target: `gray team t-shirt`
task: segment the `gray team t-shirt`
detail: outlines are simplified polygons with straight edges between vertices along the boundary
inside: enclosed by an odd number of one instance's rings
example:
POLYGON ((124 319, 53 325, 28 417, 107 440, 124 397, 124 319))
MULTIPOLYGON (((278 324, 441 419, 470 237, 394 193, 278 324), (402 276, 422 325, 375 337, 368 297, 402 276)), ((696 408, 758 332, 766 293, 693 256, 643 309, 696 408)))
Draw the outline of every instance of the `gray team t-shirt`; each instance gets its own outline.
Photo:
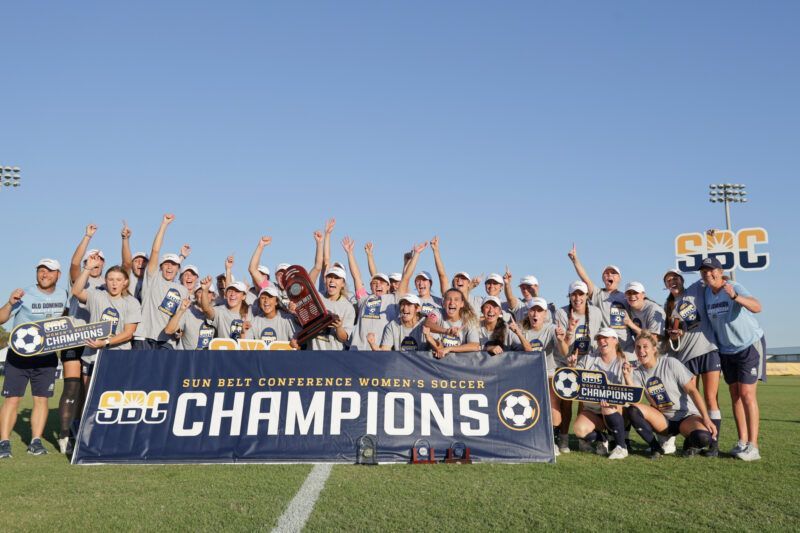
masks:
MULTIPOLYGON (((506 323, 505 332, 501 341, 505 351, 522 351, 522 346, 519 337, 508 327, 508 323, 506 323)), ((481 350, 487 350, 486 345, 492 338, 494 332, 490 332, 482 322, 478 329, 479 339, 479 343, 481 347, 481 350)))
MULTIPOLYGON (((602 326, 602 313, 596 306, 588 305, 588 329, 587 326, 587 316, 575 313, 578 320, 578 325, 576 329, 572 343, 569 348, 569 354, 573 354, 577 348, 579 357, 587 354, 592 350, 596 349, 597 345, 594 337, 598 333, 602 326)), ((560 326, 566 331, 568 331, 569 321, 569 305, 558 309, 556 316, 556 325, 560 326)))
POLYGON ((193 304, 181 315, 179 327, 182 331, 182 335, 179 343, 179 348, 185 350, 202 350, 207 349, 212 339, 216 337, 216 330, 207 320, 204 313, 198 306, 193 304))
POLYGON ((633 380, 636 385, 644 387, 645 391, 656 404, 657 409, 670 421, 674 420, 678 421, 691 415, 699 415, 697 408, 684 389, 685 385, 694 377, 688 369, 674 357, 658 357, 656 365, 652 369, 647 369, 640 365, 633 371, 633 380))
POLYGON ((566 360, 557 348, 556 335, 556 326, 551 323, 545 323, 538 331, 533 329, 523 329, 523 333, 531 345, 531 353, 541 353, 545 357, 548 376, 552 377, 556 368, 567 366, 566 360))
POLYGON ((460 328, 456 335, 450 335, 445 333, 437 334, 434 337, 445 347, 455 347, 465 344, 476 343, 480 343, 478 328, 473 325, 464 325, 461 320, 451 321, 444 320, 441 325, 447 329, 454 327, 460 328))
MULTIPOLYGON (((88 308, 88 304, 81 303, 75 296, 70 296, 69 305, 69 315, 72 319, 73 324, 76 326, 83 325, 90 322, 90 312, 88 308)), ((104 276, 99 276, 97 277, 89 277, 84 287, 86 289, 96 289, 104 286, 104 276)), ((71 293, 72 285, 70 282, 70 295, 71 293)))
POLYGON ((372 332, 376 338, 380 338, 386 326, 397 317, 398 313, 396 294, 386 294, 381 296, 373 295, 368 295, 358 300, 358 320, 354 327, 350 340, 350 350, 371 350, 366 336, 372 332))
POLYGON ((639 327, 651 332, 656 335, 663 335, 665 330, 665 313, 663 308, 659 305, 649 300, 645 300, 642 309, 639 310, 629 309, 631 320, 639 327))
MULTIPOLYGON (((350 335, 354 329, 355 310, 352 304, 344 297, 335 301, 325 298, 322 299, 327 310, 339 316, 344 330, 350 335)), ((330 327, 309 341, 309 350, 344 350, 344 344, 336 337, 334 328, 330 327)))
POLYGON ((291 314, 279 310, 275 317, 271 318, 261 315, 253 317, 250 330, 246 333, 246 338, 266 341, 267 347, 274 342, 278 341, 287 342, 291 340, 299 329, 298 325, 291 314))
POLYGON ((717 350, 711 325, 706 313, 705 304, 705 287, 698 281, 685 289, 684 293, 675 300, 673 311, 669 321, 677 318, 681 321, 684 334, 676 341, 668 341, 669 355, 676 358, 684 364, 697 357, 708 353, 717 350), (677 350, 672 347, 677 345, 677 350))
POLYGON ((421 312, 423 316, 427 316, 433 313, 437 318, 437 320, 441 320, 443 315, 442 306, 442 298, 430 295, 424 298, 423 297, 419 297, 421 304, 421 312))
POLYGON ((137 331, 137 338, 150 339, 160 341, 170 341, 171 337, 164 333, 164 329, 170 318, 175 314, 183 299, 188 297, 188 291, 180 284, 173 281, 167 281, 158 269, 152 274, 146 270, 143 283, 142 298, 142 321, 137 331))
POLYGON ((226 305, 219 305, 214 307, 214 316, 211 322, 216 329, 218 338, 225 338, 238 339, 243 338, 244 330, 244 322, 249 320, 252 324, 253 317, 248 306, 246 316, 243 318, 238 307, 235 309, 231 309, 226 305))
MULTIPOLYGON (((87 297, 86 308, 88 309, 90 322, 108 321, 112 323, 112 336, 122 333, 128 324, 139 324, 141 320, 141 307, 139 303, 134 297, 129 295, 112 298, 104 289, 90 288, 86 291, 87 297)), ((87 363, 93 363, 96 359, 97 351, 87 346, 82 355, 82 360, 87 363)), ((128 350, 132 348, 129 341, 118 345, 108 347, 109 350, 128 350)))
POLYGON ((399 319, 391 321, 384 329, 379 345, 382 346, 389 346, 391 350, 400 351, 420 351, 428 349, 427 344, 422 331, 425 320, 424 318, 411 327, 404 326, 399 319))

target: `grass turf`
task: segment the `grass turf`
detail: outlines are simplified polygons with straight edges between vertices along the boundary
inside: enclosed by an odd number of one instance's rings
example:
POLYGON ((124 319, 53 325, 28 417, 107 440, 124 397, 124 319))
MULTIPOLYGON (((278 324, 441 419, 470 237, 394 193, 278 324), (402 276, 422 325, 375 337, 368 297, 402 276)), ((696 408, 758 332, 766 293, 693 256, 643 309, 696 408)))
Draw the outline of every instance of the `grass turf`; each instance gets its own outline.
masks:
MULTIPOLYGON (((557 465, 401 465, 370 468, 343 465, 335 467, 308 523, 308 530, 440 530, 529 529, 594 530, 608 529, 655 530, 717 529, 726 530, 796 530, 800 521, 800 451, 795 444, 800 432, 800 377, 771 377, 768 385, 759 386, 762 461, 750 464, 728 458, 721 459, 666 457, 652 463, 638 453, 621 462, 575 452, 560 457, 557 465)), ((12 441, 14 458, 0 462, 0 489, 4 527, 24 532, 79 527, 85 530, 221 530, 252 530, 271 529, 308 474, 310 466, 249 465, 119 466, 72 467, 55 451, 56 409, 51 410, 46 435, 49 456, 28 457, 19 433, 27 440, 31 399, 26 397, 12 441)), ((726 391, 721 391, 723 415, 722 450, 730 449, 736 437, 726 391)), ((634 453, 645 449, 637 436, 634 453)))

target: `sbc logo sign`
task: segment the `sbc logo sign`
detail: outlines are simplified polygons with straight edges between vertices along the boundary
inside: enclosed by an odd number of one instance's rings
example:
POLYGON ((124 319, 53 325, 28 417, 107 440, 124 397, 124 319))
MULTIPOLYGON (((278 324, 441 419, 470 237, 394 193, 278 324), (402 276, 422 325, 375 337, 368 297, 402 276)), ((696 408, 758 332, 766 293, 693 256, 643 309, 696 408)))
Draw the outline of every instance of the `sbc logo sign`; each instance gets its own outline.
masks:
POLYGON ((169 404, 169 391, 106 391, 101 395, 95 421, 100 424, 137 424, 142 422, 148 424, 156 424, 164 422, 167 416, 166 404, 169 404))
POLYGON ((691 272, 700 270, 703 260, 707 257, 714 257, 719 260, 725 270, 739 269, 744 271, 765 270, 769 265, 769 253, 757 253, 756 246, 768 243, 768 234, 764 228, 744 228, 735 233, 725 230, 713 230, 706 233, 686 233, 678 235, 675 240, 676 268, 682 272, 691 272))

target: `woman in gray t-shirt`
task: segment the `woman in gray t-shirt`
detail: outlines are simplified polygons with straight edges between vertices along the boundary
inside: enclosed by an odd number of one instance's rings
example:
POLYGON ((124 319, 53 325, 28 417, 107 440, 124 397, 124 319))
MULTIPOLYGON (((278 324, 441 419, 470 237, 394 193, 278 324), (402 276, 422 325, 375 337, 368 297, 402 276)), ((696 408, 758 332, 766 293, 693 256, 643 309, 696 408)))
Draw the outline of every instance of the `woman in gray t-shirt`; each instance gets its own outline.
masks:
POLYGON ((626 384, 643 387, 648 404, 631 405, 625 408, 625 412, 635 429, 650 446, 649 457, 657 458, 664 453, 655 434, 684 435, 684 456, 694 456, 703 448, 710 445, 717 432, 716 428, 709 416, 705 402, 696 387, 696 379, 686 367, 673 357, 658 356, 658 339, 652 334, 645 331, 638 335, 635 346, 639 366, 635 369, 630 365, 623 367, 623 377, 626 384))

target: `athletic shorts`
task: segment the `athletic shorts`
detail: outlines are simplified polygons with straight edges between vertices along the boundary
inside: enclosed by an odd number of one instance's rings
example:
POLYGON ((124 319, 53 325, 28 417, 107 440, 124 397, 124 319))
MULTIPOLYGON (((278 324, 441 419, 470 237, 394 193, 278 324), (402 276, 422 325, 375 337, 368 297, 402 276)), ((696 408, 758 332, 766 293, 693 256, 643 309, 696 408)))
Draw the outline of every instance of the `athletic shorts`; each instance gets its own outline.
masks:
POLYGON ((680 434, 680 426, 682 422, 687 418, 672 420, 668 420, 668 426, 666 431, 667 435, 671 436, 675 436, 680 434))
POLYGON ((765 339, 763 336, 758 342, 739 352, 731 354, 720 354, 722 370, 725 382, 730 385, 735 383, 750 384, 754 384, 759 380, 766 382, 766 346, 765 339))
POLYGON ((699 356, 695 357, 684 363, 693 375, 697 376, 708 373, 721 370, 721 364, 719 352, 715 350, 699 356))
POLYGON ((174 350, 174 347, 167 341, 159 341, 152 339, 141 339, 133 341, 133 350, 174 350))
POLYGON ((96 363, 92 362, 81 361, 81 373, 83 376, 90 377, 92 376, 95 365, 95 364, 96 363))
MULTIPOLYGON (((47 354, 52 356, 52 364, 34 365, 23 365, 17 366, 13 361, 6 361, 5 370, 5 375, 2 393, 3 397, 24 397, 29 382, 30 382, 32 396, 49 398, 53 396, 54 390, 57 362, 55 358, 55 354, 47 354)), ((47 364, 51 361, 45 361, 47 364)))
POLYGON ((67 350, 60 351, 62 363, 73 361, 79 361, 85 349, 85 346, 75 348, 71 348, 67 350))

